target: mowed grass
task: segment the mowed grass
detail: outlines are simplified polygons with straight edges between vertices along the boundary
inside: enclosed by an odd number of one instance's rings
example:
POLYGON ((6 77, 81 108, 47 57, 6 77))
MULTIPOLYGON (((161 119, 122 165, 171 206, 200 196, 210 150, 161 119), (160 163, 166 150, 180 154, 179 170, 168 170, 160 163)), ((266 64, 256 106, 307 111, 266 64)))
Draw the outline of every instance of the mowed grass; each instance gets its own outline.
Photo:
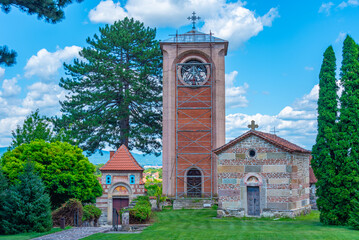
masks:
POLYGON ((328 240, 333 239, 359 239, 359 231, 353 230, 347 227, 329 226, 322 225, 319 221, 319 214, 316 210, 306 216, 297 217, 296 219, 282 219, 278 220, 257 218, 245 219, 230 218, 214 219, 217 211, 209 209, 201 210, 165 210, 156 214, 155 218, 156 222, 139 234, 95 234, 83 239, 90 240, 103 240, 126 239, 153 239, 157 240, 164 239, 222 239, 277 239, 289 240, 296 239, 324 239, 328 240))
MULTIPOLYGON (((34 232, 28 233, 24 233, 13 235, 0 235, 0 240, 26 240, 30 239, 35 238, 46 235, 61 231, 63 230, 59 228, 52 228, 50 231, 46 232, 38 233, 34 232)), ((70 229, 72 227, 66 227, 66 229, 70 229)))

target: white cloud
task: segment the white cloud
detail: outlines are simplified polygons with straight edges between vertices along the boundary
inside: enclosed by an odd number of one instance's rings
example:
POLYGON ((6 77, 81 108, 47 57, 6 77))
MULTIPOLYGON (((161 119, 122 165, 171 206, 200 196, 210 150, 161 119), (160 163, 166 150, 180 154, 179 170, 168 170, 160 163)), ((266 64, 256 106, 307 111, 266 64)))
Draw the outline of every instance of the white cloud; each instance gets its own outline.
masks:
POLYGON ((326 3, 322 3, 322 5, 320 7, 318 12, 321 13, 326 13, 326 15, 330 15, 330 11, 331 9, 334 5, 334 3, 330 2, 326 3))
POLYGON ((240 4, 228 4, 220 10, 222 11, 217 11, 217 15, 211 18, 206 20, 204 25, 201 31, 207 32, 212 31, 215 35, 219 37, 230 41, 230 47, 235 48, 242 44, 257 34, 262 31, 264 26, 271 26, 272 21, 278 16, 278 10, 273 8, 265 15, 262 17, 256 17, 253 12, 245 8, 240 4))
POLYGON ((89 16, 89 17, 92 22, 101 23, 108 23, 112 24, 114 21, 125 18, 127 14, 121 6, 119 2, 115 4, 112 0, 108 0, 106 1, 101 1, 95 8, 90 11, 89 16))
POLYGON ((314 144, 317 131, 317 104, 316 104, 318 97, 319 86, 315 85, 309 94, 304 95, 304 96, 296 101, 290 106, 285 107, 276 115, 266 115, 260 114, 250 115, 239 113, 226 115, 226 131, 227 141, 239 136, 248 130, 247 124, 250 124, 251 120, 255 120, 259 127, 258 131, 268 132, 272 132, 275 126, 278 136, 282 137, 300 146, 310 149, 313 144, 314 144))
POLYGON ((307 66, 306 65, 304 69, 307 71, 313 71, 314 69, 314 67, 307 66))
POLYGON ((47 84, 38 82, 28 87, 29 91, 26 96, 23 100, 22 104, 25 108, 35 110, 33 109, 40 108, 43 113, 48 113, 49 115, 53 115, 57 113, 59 109, 60 105, 59 106, 59 101, 65 99, 65 91, 56 84, 47 84))
POLYGON ((1 67, 0 68, 0 78, 2 78, 3 77, 5 73, 5 69, 1 67))
POLYGON ((354 7, 359 5, 359 1, 357 0, 347 0, 349 1, 344 1, 339 4, 338 7, 338 8, 343 9, 349 6, 353 6, 354 7))
POLYGON ((235 86, 234 83, 238 74, 237 70, 232 72, 228 74, 225 74, 226 84, 225 88, 226 98, 226 106, 231 108, 246 107, 248 106, 248 101, 245 95, 249 86, 247 83, 244 83, 243 86, 235 86))
POLYGON ((11 79, 6 79, 3 81, 2 88, 4 90, 0 91, 0 96, 7 97, 11 97, 16 95, 20 93, 21 91, 21 87, 17 85, 17 78, 15 77, 11 79))
POLYGON ((58 86, 59 85, 53 83, 47 84, 41 82, 37 82, 27 87, 28 91, 24 99, 18 98, 5 98, 0 95, 0 146, 8 146, 11 141, 11 131, 16 129, 17 125, 21 125, 26 116, 38 108, 40 109, 41 113, 50 116, 59 115, 60 106, 59 101, 64 100, 65 96, 65 91, 58 86))
POLYGON ((274 19, 279 17, 278 8, 272 8, 263 16, 256 16, 255 12, 244 7, 245 3, 238 1, 234 3, 228 3, 224 0, 185 0, 181 1, 167 0, 148 0, 144 1, 138 0, 130 0, 123 6, 119 3, 115 3, 111 0, 102 1, 89 13, 89 17, 92 22, 110 23, 128 16, 142 21, 147 25, 154 27, 178 27, 190 24, 186 19, 194 9, 204 22, 204 25, 201 30, 207 33, 211 30, 217 37, 223 38, 231 42, 230 47, 236 47, 240 45, 263 30, 264 25, 270 27, 274 19))
POLYGON ((25 77, 29 78, 35 75, 39 77, 43 80, 50 80, 53 76, 57 74, 59 69, 61 68, 63 63, 79 57, 79 52, 81 49, 81 47, 75 46, 67 47, 63 49, 59 49, 54 52, 49 52, 45 49, 41 49, 37 54, 32 56, 28 61, 25 67, 25 77))
POLYGON ((342 32, 340 32, 336 40, 335 39, 335 43, 337 43, 342 42, 345 38, 347 34, 348 33, 342 32))

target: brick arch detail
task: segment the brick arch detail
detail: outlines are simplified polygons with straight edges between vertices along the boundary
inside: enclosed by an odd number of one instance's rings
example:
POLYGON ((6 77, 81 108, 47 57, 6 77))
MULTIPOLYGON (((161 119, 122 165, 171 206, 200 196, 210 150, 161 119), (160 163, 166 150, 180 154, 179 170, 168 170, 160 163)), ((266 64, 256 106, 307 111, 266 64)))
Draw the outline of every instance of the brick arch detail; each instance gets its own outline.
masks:
POLYGON ((245 185, 248 186, 263 186, 263 179, 259 174, 255 173, 248 173, 244 176, 243 180, 245 185), (251 177, 256 177, 258 179, 258 183, 248 183, 248 179, 251 177))

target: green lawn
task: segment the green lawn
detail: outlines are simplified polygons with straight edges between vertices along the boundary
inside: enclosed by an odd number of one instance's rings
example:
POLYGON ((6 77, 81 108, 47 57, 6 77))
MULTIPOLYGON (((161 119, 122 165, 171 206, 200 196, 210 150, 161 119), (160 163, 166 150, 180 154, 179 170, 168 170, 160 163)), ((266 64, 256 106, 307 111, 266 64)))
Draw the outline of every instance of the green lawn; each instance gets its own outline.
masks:
MULTIPOLYGON (((24 233, 13 235, 0 235, 0 240, 25 240, 34 238, 49 234, 61 231, 63 230, 59 228, 54 228, 50 230, 51 231, 40 233, 33 232, 31 233, 24 233)), ((66 227, 66 229, 69 229, 71 227, 66 227)))
POLYGON ((359 239, 359 231, 352 230, 346 227, 324 226, 319 222, 319 212, 312 212, 310 215, 299 217, 295 219, 283 219, 279 220, 267 219, 239 219, 233 218, 213 219, 216 215, 216 210, 166 210, 156 214, 156 223, 146 229, 140 234, 96 234, 83 239, 92 240, 133 239, 139 240, 142 239, 153 239, 157 240, 164 239, 218 239, 222 240, 227 239, 281 239, 285 240, 300 239, 323 239, 327 240, 334 239, 359 239))

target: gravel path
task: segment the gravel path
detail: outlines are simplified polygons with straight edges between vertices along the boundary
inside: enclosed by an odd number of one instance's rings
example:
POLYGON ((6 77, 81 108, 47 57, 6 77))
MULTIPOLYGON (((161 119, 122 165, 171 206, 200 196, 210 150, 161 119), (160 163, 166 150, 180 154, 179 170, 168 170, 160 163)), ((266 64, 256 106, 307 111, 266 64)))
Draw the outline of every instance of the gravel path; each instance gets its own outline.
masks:
POLYGON ((66 230, 59 232, 32 239, 35 240, 77 240, 91 235, 96 233, 100 233, 107 232, 111 230, 111 227, 83 227, 77 228, 75 227, 68 230, 66 230))

